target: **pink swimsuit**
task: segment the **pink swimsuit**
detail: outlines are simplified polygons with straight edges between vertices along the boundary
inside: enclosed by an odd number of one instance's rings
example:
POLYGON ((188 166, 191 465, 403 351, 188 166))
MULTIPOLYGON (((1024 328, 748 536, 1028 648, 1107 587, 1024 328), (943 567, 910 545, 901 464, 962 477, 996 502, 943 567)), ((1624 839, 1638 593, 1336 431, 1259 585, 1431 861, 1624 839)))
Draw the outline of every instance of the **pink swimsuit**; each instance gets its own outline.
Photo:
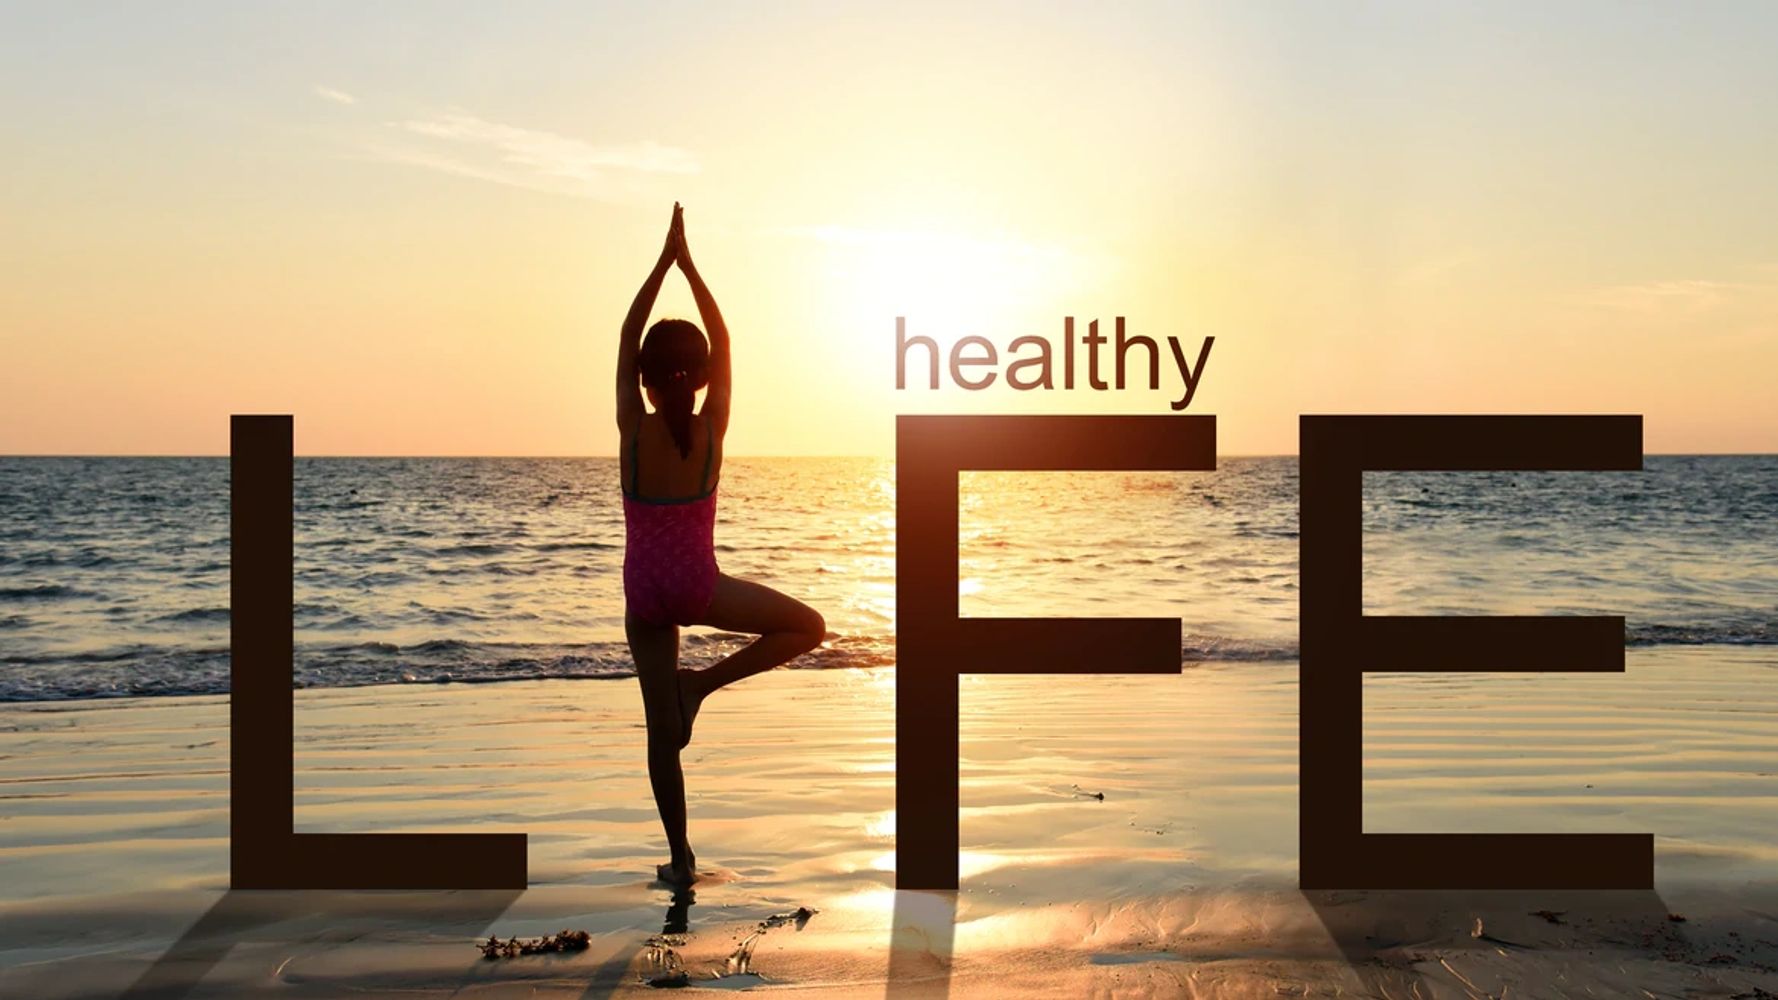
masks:
MULTIPOLYGON (((631 487, 624 490, 623 504, 626 524, 626 544, 623 575, 628 614, 648 623, 690 625, 702 618, 710 603, 718 575, 713 539, 716 505, 715 485, 691 497, 657 499, 640 497, 635 490, 639 480, 638 451, 633 440, 631 487)), ((711 438, 701 483, 708 480, 715 445, 711 438)))

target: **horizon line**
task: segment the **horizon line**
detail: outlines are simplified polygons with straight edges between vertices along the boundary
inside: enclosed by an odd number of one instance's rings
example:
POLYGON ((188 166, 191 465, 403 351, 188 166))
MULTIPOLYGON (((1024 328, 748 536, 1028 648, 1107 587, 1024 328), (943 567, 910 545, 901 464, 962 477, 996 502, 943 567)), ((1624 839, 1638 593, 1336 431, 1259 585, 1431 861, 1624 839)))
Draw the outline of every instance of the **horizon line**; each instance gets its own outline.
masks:
MULTIPOLYGON (((296 453, 292 458, 354 459, 617 459, 617 454, 466 454, 296 453)), ((19 458, 163 459, 230 458, 230 453, 104 453, 21 452, 17 453, 0 453, 0 460, 19 458)), ((725 454, 725 458, 752 459, 760 458, 783 459, 893 459, 894 455, 876 455, 860 453, 775 453, 725 454)), ((1643 452, 1644 457, 1778 457, 1778 451, 1675 451, 1671 452, 1643 452)), ((1301 452, 1218 453, 1217 458, 1298 458, 1301 452)))

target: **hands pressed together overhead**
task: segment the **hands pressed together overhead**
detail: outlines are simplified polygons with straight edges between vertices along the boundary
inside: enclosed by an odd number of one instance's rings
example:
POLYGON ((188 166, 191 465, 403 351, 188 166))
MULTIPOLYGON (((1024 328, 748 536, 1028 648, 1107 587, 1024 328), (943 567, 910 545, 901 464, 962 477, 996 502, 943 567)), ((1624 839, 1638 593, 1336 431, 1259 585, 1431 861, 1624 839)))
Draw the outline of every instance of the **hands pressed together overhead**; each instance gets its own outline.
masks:
POLYGON ((683 218, 683 209, 676 201, 674 207, 660 262, 662 267, 677 263, 682 269, 689 270, 693 267, 684 231, 683 218))

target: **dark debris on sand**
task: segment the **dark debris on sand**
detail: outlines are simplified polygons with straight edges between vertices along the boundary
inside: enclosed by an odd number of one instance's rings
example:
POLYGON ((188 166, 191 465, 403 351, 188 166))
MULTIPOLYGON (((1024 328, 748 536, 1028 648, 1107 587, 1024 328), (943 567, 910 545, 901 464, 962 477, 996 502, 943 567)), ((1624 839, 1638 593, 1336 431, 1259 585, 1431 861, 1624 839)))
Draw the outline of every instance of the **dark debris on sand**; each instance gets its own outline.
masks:
POLYGON ((565 929, 554 935, 521 941, 515 936, 503 942, 493 935, 485 942, 479 943, 478 947, 486 960, 517 957, 524 955, 572 952, 586 950, 590 943, 590 934, 584 930, 569 930, 565 929))
POLYGON ((758 923, 755 930, 744 938, 727 959, 725 975, 752 974, 751 962, 754 949, 768 930, 792 924, 799 933, 817 911, 808 907, 799 907, 795 911, 773 914, 758 923))
MULTIPOLYGON (((802 905, 793 911, 773 914, 757 923, 754 930, 745 936, 726 960, 724 968, 714 974, 713 979, 746 976, 761 977, 751 967, 754 949, 767 932, 777 927, 792 926, 800 932, 818 911, 802 905)), ((691 977, 676 949, 685 945, 686 937, 678 935, 656 935, 648 940, 647 961, 657 972, 641 975, 641 981, 653 988, 671 989, 684 988, 692 985, 691 977)))
POLYGON ((689 976, 676 949, 685 946, 686 937, 680 934, 662 933, 650 937, 646 942, 645 962, 657 970, 654 975, 643 974, 642 979, 648 986, 656 988, 682 988, 689 985, 689 976))

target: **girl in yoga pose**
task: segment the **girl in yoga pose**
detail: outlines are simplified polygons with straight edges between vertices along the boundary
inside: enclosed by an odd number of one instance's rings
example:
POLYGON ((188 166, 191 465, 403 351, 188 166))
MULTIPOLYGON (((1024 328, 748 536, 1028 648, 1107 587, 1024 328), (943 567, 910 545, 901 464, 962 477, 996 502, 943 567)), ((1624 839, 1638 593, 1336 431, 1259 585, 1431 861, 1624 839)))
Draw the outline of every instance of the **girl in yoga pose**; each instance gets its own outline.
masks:
POLYGON ((687 840, 684 786, 680 757, 704 698, 717 689, 779 665, 817 646, 826 635, 823 616, 804 604, 764 586, 722 574, 717 565, 713 544, 716 498, 730 408, 729 335, 715 301, 692 262, 685 239, 681 208, 676 204, 662 254, 639 291, 622 325, 617 364, 616 404, 626 538, 623 578, 626 601, 626 633, 641 685, 646 718, 648 771, 670 849, 670 861, 656 868, 660 879, 680 887, 697 880, 695 858, 687 840), (751 643, 702 670, 678 668, 679 626, 700 625, 758 636, 751 643), (667 271, 677 263, 690 285, 709 338, 688 320, 664 319, 642 332, 667 271), (702 407, 694 413, 695 392, 708 386, 702 407))

